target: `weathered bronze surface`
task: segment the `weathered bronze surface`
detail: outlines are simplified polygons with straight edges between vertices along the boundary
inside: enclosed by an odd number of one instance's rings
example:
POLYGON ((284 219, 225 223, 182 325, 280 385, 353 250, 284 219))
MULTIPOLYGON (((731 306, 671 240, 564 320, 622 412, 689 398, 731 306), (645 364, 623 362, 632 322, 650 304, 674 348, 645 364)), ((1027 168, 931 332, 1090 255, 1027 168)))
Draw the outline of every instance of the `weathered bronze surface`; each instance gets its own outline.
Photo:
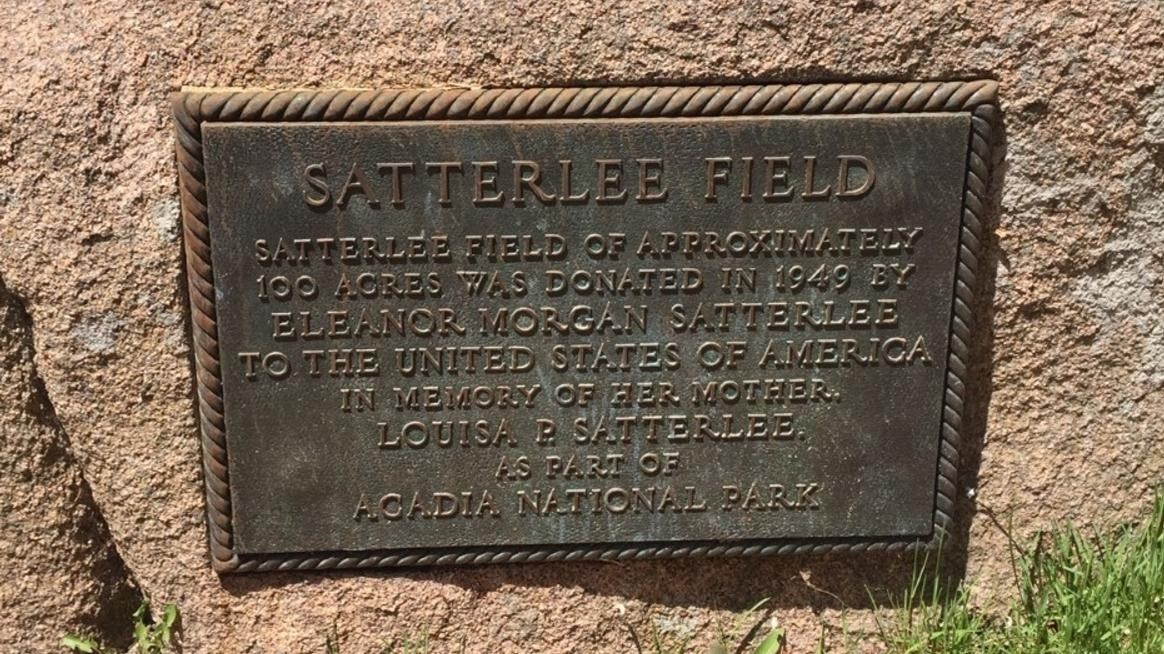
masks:
POLYGON ((724 546, 810 546, 928 541, 934 534, 953 301, 962 229, 971 113, 948 112, 894 114, 396 122, 206 122, 201 129, 229 491, 231 546, 237 560, 334 560, 400 564, 570 557, 568 551, 724 546))

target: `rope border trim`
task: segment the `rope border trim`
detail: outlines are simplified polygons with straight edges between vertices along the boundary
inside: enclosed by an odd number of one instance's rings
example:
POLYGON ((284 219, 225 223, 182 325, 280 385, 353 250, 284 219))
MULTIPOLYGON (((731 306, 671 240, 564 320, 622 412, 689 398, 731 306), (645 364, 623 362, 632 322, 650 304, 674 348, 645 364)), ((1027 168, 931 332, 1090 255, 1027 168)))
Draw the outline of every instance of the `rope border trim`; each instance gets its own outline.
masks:
POLYGON ((940 82, 634 87, 562 87, 474 89, 287 90, 188 91, 172 97, 187 280, 190 304, 211 563, 218 573, 550 561, 622 561, 655 558, 710 557, 847 552, 891 552, 937 547, 946 537, 953 520, 968 367, 974 323, 974 305, 991 173, 991 145, 998 115, 998 83, 992 80, 940 82), (683 117, 883 113, 966 112, 971 118, 937 472, 933 535, 929 540, 901 539, 889 540, 796 538, 740 541, 508 547, 476 547, 301 555, 239 555, 234 547, 226 436, 201 131, 202 122, 369 121, 683 117))

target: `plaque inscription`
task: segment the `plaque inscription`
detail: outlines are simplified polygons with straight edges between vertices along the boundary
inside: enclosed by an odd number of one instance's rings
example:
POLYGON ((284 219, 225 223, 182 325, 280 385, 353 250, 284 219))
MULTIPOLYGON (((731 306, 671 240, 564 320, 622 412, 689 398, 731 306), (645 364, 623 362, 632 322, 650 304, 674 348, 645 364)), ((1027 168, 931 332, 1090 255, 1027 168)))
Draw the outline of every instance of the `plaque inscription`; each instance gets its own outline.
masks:
POLYGON ((185 93, 175 100, 213 561, 221 571, 900 548, 933 542, 949 520, 986 154, 995 90, 989 81, 932 84, 455 91, 185 93))

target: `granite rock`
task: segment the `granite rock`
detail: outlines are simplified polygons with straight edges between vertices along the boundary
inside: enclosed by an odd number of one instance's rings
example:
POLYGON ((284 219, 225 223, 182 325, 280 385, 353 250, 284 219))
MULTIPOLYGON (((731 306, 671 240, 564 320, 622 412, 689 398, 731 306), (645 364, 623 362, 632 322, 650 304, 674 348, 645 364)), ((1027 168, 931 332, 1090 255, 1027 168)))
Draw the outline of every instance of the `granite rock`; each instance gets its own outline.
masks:
POLYGON ((176 228, 177 188, 167 94, 182 87, 348 87, 995 78, 1001 83, 1004 156, 995 179, 994 236, 988 241, 984 340, 977 344, 967 471, 959 513, 966 579, 988 606, 1010 582, 1002 523, 1025 535, 1066 519, 1108 523, 1137 517, 1164 476, 1164 205, 1164 6, 1128 0, 1021 2, 850 0, 824 5, 806 0, 645 3, 514 2, 328 3, 141 0, 129 3, 0 0, 0 224, 0 276, 8 286, 0 310, 27 312, 4 338, 0 425, 3 436, 4 576, 21 579, 18 589, 0 591, 0 650, 51 651, 62 631, 89 626, 112 637, 120 617, 98 615, 118 597, 181 605, 186 652, 315 652, 334 628, 344 652, 376 651, 381 644, 427 632, 439 651, 502 652, 625 652, 632 649, 627 623, 641 634, 693 635, 698 646, 762 597, 772 597, 773 617, 789 630, 792 651, 809 651, 823 628, 865 629, 869 602, 864 586, 893 589, 911 562, 846 557, 530 565, 419 571, 217 577, 208 566, 181 247, 176 228))

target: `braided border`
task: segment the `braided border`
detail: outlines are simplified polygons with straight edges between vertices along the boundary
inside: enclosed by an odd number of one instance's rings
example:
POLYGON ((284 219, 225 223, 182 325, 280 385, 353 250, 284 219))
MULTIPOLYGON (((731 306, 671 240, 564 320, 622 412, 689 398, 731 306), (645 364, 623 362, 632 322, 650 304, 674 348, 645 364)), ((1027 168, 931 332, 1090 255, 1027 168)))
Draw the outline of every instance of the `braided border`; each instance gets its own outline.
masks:
POLYGON ((211 560, 216 572, 236 572, 549 561, 616 560, 842 552, 891 552, 920 547, 933 547, 944 540, 953 520, 966 379, 974 315, 973 307, 991 167, 991 139, 997 117, 998 82, 990 80, 940 82, 637 87, 557 87, 494 89, 288 90, 194 91, 175 94, 172 99, 196 373, 211 560), (934 536, 929 540, 794 539, 593 546, 548 546, 377 552, 310 556, 278 555, 240 556, 234 549, 226 437, 201 132, 202 122, 366 121, 682 117, 874 113, 970 112, 971 125, 941 430, 934 516, 934 536))

